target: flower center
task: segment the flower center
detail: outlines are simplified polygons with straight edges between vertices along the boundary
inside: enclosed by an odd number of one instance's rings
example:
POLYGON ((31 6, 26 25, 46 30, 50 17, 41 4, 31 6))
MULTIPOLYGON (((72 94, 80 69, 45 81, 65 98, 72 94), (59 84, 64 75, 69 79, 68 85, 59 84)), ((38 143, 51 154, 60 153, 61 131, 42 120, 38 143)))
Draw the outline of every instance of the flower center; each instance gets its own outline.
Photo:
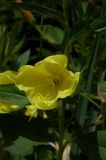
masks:
POLYGON ((55 76, 52 80, 53 86, 56 87, 60 86, 61 82, 61 78, 58 74, 58 76, 55 76))

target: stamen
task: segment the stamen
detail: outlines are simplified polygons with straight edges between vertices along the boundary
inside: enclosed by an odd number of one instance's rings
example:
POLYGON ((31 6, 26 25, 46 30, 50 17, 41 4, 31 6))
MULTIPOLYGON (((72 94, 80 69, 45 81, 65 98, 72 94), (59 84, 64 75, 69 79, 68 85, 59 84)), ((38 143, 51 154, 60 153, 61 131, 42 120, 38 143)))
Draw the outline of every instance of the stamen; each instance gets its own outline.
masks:
POLYGON ((54 86, 55 87, 59 87, 61 85, 62 77, 59 75, 58 75, 54 77, 52 81, 52 82, 54 86))

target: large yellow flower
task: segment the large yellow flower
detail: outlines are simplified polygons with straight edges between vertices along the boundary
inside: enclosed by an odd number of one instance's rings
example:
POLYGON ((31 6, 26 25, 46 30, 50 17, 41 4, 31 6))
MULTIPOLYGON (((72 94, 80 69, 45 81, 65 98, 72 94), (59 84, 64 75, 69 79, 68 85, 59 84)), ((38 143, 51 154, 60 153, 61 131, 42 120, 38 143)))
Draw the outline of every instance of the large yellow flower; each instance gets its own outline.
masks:
MULTIPOLYGON (((0 73, 0 85, 13 84, 15 83, 16 73, 17 72, 10 71, 6 71, 2 73, 0 73)), ((15 111, 20 109, 21 108, 23 107, 17 105, 8 103, 3 100, 0 99, 0 113, 10 113, 11 111, 15 111)))
POLYGON ((66 56, 64 55, 57 55, 53 56, 50 56, 39 62, 34 65, 36 66, 26 65, 22 66, 19 70, 19 73, 17 77, 16 83, 18 88, 25 91, 28 98, 31 103, 32 104, 37 106, 37 108, 44 109, 51 109, 56 107, 57 105, 57 99, 60 98, 64 98, 72 94, 75 90, 78 83, 80 73, 78 72, 74 73, 66 69, 67 63, 68 61, 66 56))
POLYGON ((0 85, 3 84, 14 84, 15 83, 16 73, 16 72, 8 70, 9 71, 7 71, 0 73, 0 85))

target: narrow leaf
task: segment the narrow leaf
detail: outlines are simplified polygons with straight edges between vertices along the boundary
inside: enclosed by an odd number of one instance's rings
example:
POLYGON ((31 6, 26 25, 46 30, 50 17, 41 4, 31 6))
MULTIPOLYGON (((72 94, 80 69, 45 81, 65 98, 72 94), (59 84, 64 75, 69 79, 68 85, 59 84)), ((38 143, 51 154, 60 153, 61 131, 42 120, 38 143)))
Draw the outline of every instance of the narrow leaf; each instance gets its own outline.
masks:
POLYGON ((106 101, 106 81, 102 81, 98 83, 98 94, 101 99, 103 102, 106 101))
POLYGON ((106 131, 104 130, 100 130, 102 131, 99 131, 92 133, 87 134, 79 137, 77 141, 77 142, 83 153, 84 153, 90 157, 94 158, 92 159, 95 160, 101 160, 99 159, 104 160, 106 160, 106 131))
POLYGON ((14 85, 10 84, 8 85, 0 85, 0 100, 2 100, 9 103, 20 105, 24 106, 25 105, 29 103, 27 98, 26 97, 25 93, 23 91, 19 91, 14 85))
POLYGON ((40 15, 43 15, 54 19, 63 24, 64 24, 63 16, 62 13, 54 9, 48 7, 44 5, 42 5, 38 3, 17 3, 19 4, 13 3, 16 7, 18 7, 31 11, 32 13, 36 13, 40 15))
POLYGON ((27 50, 27 51, 20 55, 17 61, 17 64, 19 67, 28 63, 29 58, 30 54, 30 50, 27 50))

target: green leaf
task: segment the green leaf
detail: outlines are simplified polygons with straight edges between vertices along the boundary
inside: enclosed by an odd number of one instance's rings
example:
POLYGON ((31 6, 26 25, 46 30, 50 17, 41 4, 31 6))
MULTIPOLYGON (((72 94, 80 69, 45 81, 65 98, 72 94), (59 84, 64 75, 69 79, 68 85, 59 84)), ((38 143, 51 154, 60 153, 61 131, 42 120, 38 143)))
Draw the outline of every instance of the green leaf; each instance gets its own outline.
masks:
POLYGON ((43 25, 43 29, 41 30, 40 26, 37 25, 36 27, 38 31, 42 34, 43 38, 49 42, 49 43, 54 44, 60 45, 63 41, 64 35, 64 31, 61 29, 55 26, 49 25, 43 25))
POLYGON ((53 150, 50 149, 50 146, 44 145, 46 146, 42 145, 44 146, 39 146, 39 148, 42 148, 39 153, 39 159, 42 160, 53 160, 54 158, 52 157, 55 157, 54 154, 53 150), (48 147, 48 148, 47 149, 47 147, 48 147))
POLYGON ((96 131, 98 132, 91 133, 78 137, 77 142, 80 148, 84 154, 88 155, 88 156, 93 158, 93 160, 106 160, 106 130, 102 130, 100 131, 96 131))
MULTIPOLYGON (((4 54, 5 56, 10 56, 14 47, 15 43, 16 45, 16 40, 18 35, 20 31, 20 24, 17 20, 15 23, 14 22, 11 29, 9 33, 7 29, 7 42, 4 54)), ((9 58, 11 57, 7 57, 9 58)))
POLYGON ((90 28, 97 31, 98 30, 101 28, 105 28, 106 24, 106 18, 96 18, 98 19, 94 19, 94 21, 90 23, 90 28))
POLYGON ((102 27, 104 28, 100 28, 96 30, 96 32, 101 33, 106 33, 106 27, 102 27))
POLYGON ((89 93, 83 93, 85 92, 81 93, 87 96, 92 99, 96 100, 100 100, 101 99, 97 96, 89 93))
POLYGON ((24 38, 18 42, 14 47, 11 53, 12 57, 14 55, 20 54, 19 53, 22 48, 24 44, 25 39, 24 38))
POLYGON ((26 138, 20 136, 13 144, 14 145, 8 146, 10 147, 5 147, 5 149, 3 150, 9 151, 13 156, 14 157, 19 156, 17 157, 25 158, 23 157, 29 154, 33 154, 33 148, 35 144, 36 146, 36 142, 30 140, 26 138))
POLYGON ((2 113, 0 116, 0 127, 2 132, 3 138, 9 141, 13 141, 14 140, 18 138, 16 137, 22 136, 31 140, 38 142, 43 142, 54 141, 54 137, 53 133, 49 133, 49 128, 53 127, 51 125, 51 124, 48 119, 36 118, 32 118, 29 122, 29 117, 27 116, 23 116, 23 114, 18 113, 16 114, 8 114, 4 115, 2 113))
POLYGON ((106 128, 106 103, 103 103, 101 107, 101 112, 103 116, 103 126, 105 130, 106 128))
POLYGON ((0 85, 0 100, 2 100, 6 102, 19 105, 24 106, 28 104, 29 103, 27 98, 26 97, 25 93, 24 92, 17 89, 14 85, 10 84, 8 85, 0 85))
POLYGON ((98 95, 101 99, 102 101, 106 101, 106 81, 102 81, 98 83, 98 95))
POLYGON ((70 30, 69 35, 71 39, 71 41, 75 41, 79 39, 80 41, 80 38, 84 37, 90 33, 91 31, 89 28, 89 24, 85 21, 83 21, 81 22, 76 25, 70 30))
POLYGON ((3 55, 6 47, 7 41, 7 29, 6 25, 1 25, 0 28, 0 61, 2 61, 2 59, 4 55, 3 55))
POLYGON ((30 11, 33 13, 36 13, 40 15, 44 15, 44 16, 52 18, 56 20, 62 24, 64 24, 64 20, 63 15, 61 12, 54 9, 48 7, 44 5, 42 5, 39 3, 17 3, 19 4, 13 3, 13 5, 19 8, 19 7, 30 11))
POLYGON ((18 57, 17 64, 19 67, 28 63, 29 58, 30 54, 30 50, 28 50, 22 54, 18 57))

